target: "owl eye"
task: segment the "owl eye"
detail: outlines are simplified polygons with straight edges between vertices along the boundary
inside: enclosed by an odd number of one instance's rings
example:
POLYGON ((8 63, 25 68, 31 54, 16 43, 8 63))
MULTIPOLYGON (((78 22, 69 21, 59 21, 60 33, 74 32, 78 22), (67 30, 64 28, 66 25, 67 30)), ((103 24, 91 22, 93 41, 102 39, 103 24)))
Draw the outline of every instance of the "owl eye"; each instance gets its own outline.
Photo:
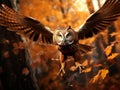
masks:
POLYGON ((62 35, 60 34, 57 35, 60 37, 62 37, 62 35))
POLYGON ((58 35, 58 37, 62 38, 63 36, 61 32, 59 32, 58 35))
POLYGON ((71 36, 70 32, 69 34, 68 32, 66 35, 66 38, 70 38, 68 37, 71 36))

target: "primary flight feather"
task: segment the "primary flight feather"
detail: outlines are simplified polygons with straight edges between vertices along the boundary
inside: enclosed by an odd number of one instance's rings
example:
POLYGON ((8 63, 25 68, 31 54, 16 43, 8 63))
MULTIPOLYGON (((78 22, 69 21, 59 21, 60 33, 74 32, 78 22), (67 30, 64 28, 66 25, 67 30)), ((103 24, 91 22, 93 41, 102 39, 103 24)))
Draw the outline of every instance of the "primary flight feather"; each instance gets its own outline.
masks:
POLYGON ((21 35, 23 35, 33 40, 34 41, 38 40, 38 38, 41 38, 42 42, 45 43, 49 43, 60 46, 58 48, 58 49, 61 53, 60 58, 61 66, 60 73, 65 73, 64 69, 65 65, 65 61, 67 58, 67 56, 73 56, 73 57, 75 61, 75 65, 81 67, 80 63, 79 66, 77 62, 79 59, 80 55, 78 54, 83 53, 84 53, 92 49, 91 48, 91 47, 86 45, 80 44, 79 45, 79 40, 91 37, 96 34, 97 34, 102 31, 103 31, 115 21, 120 15, 120 0, 106 0, 106 1, 102 7, 97 11, 90 16, 81 27, 76 31, 71 28, 72 27, 68 27, 64 29, 58 29, 54 30, 54 32, 44 26, 41 22, 32 18, 22 15, 10 8, 4 4, 3 3, 0 7, 0 25, 8 28, 8 30, 15 32, 21 35))

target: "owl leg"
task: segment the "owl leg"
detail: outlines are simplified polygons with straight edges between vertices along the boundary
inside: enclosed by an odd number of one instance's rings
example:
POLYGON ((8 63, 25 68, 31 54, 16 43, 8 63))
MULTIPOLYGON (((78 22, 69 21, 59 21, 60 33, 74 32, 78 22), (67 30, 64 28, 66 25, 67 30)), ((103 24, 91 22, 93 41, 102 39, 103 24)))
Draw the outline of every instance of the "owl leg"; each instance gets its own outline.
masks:
POLYGON ((84 69, 84 66, 79 62, 81 57, 80 58, 80 54, 77 52, 76 52, 73 57, 74 57, 75 64, 76 70, 78 69, 80 74, 81 72, 82 74, 82 70, 84 69))
POLYGON ((65 73, 65 69, 64 71, 65 66, 65 62, 63 62, 62 64, 61 62, 61 67, 57 75, 59 75, 63 76, 65 73))
POLYGON ((61 75, 61 76, 65 74, 65 69, 64 71, 65 67, 65 63, 66 65, 65 61, 67 57, 61 53, 60 54, 60 61, 61 67, 57 75, 61 75))
POLYGON ((83 64, 78 63, 80 62, 75 61, 76 70, 77 68, 79 71, 79 73, 82 73, 82 70, 85 68, 81 65, 83 64))

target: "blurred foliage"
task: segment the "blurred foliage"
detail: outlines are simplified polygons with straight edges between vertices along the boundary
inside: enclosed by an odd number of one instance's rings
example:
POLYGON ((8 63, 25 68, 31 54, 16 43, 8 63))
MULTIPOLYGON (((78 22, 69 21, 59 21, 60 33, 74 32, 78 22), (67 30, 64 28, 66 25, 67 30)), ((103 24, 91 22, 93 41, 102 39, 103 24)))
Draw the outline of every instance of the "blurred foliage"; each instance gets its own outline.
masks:
POLYGON ((37 0, 36 1, 32 0, 21 0, 20 3, 21 3, 20 6, 20 12, 24 14, 25 15, 33 17, 39 20, 47 26, 48 26, 54 30, 55 29, 59 26, 64 26, 62 27, 70 25, 71 26, 74 28, 79 27, 79 25, 83 23, 85 21, 82 19, 86 19, 87 18, 89 14, 87 8, 86 4, 83 8, 82 4, 86 2, 83 0, 82 3, 77 0, 39 0, 41 1, 37 0), (81 4, 81 7, 78 7, 78 5, 80 6, 81 4), (82 11, 85 10, 85 12, 82 11))
MULTIPOLYGON (((95 90, 99 89, 100 90, 118 90, 120 89, 119 85, 120 79, 120 69, 119 71, 120 65, 119 56, 120 48, 120 42, 119 44, 120 36, 119 32, 120 28, 120 25, 119 20, 115 22, 116 31, 110 34, 111 37, 116 37, 114 41, 115 42, 110 42, 110 44, 108 44, 108 32, 107 30, 99 35, 96 36, 92 38, 84 40, 80 40, 80 43, 85 44, 96 46, 95 47, 92 51, 81 56, 81 63, 84 67, 82 73, 80 73, 74 69, 74 62, 72 58, 70 57, 67 61, 66 74, 63 76, 57 76, 57 74, 60 68, 59 55, 59 51, 57 51, 56 46, 52 45, 47 45, 36 42, 36 43, 31 41, 24 43, 24 44, 20 42, 19 44, 14 43, 13 46, 14 47, 13 52, 17 54, 17 49, 20 49, 26 46, 28 47, 32 58, 31 65, 32 68, 37 79, 38 84, 41 90, 46 90, 95 90), (113 47, 115 47, 115 52, 113 52, 113 47)), ((53 30, 54 30, 60 26, 61 27, 65 27, 69 25, 73 27, 71 28, 77 29, 82 25, 89 15, 89 9, 88 5, 91 5, 91 0, 87 0, 89 3, 86 3, 86 0, 24 0, 20 0, 19 9, 19 13, 32 17, 37 19, 45 25, 49 27, 53 30)), ((24 68, 21 72, 25 75, 29 74, 28 68, 24 68)), ((8 52, 5 52, 4 55, 5 57, 9 57, 8 52)))

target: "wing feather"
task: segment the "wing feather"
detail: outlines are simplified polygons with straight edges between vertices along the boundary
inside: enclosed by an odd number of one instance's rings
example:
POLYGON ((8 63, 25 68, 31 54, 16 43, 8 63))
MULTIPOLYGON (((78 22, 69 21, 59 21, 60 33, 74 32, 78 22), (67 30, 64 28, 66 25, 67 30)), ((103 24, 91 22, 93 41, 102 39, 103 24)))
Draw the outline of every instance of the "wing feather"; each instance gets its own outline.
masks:
POLYGON ((106 0, 106 1, 102 7, 88 18, 81 28, 77 31, 78 35, 78 38, 81 39, 92 37, 93 35, 98 33, 104 30, 110 25, 114 22, 113 21, 117 20, 117 19, 120 15, 120 0, 106 0))
POLYGON ((0 25, 3 26, 7 27, 8 29, 15 32, 21 34, 19 35, 23 35, 35 41, 38 40, 39 36, 41 36, 41 38, 45 38, 41 40, 44 42, 50 43, 54 42, 52 40, 53 32, 46 28, 45 27, 43 24, 36 20, 32 18, 24 16, 18 13, 4 4, 1 4, 0 9, 0 25))

